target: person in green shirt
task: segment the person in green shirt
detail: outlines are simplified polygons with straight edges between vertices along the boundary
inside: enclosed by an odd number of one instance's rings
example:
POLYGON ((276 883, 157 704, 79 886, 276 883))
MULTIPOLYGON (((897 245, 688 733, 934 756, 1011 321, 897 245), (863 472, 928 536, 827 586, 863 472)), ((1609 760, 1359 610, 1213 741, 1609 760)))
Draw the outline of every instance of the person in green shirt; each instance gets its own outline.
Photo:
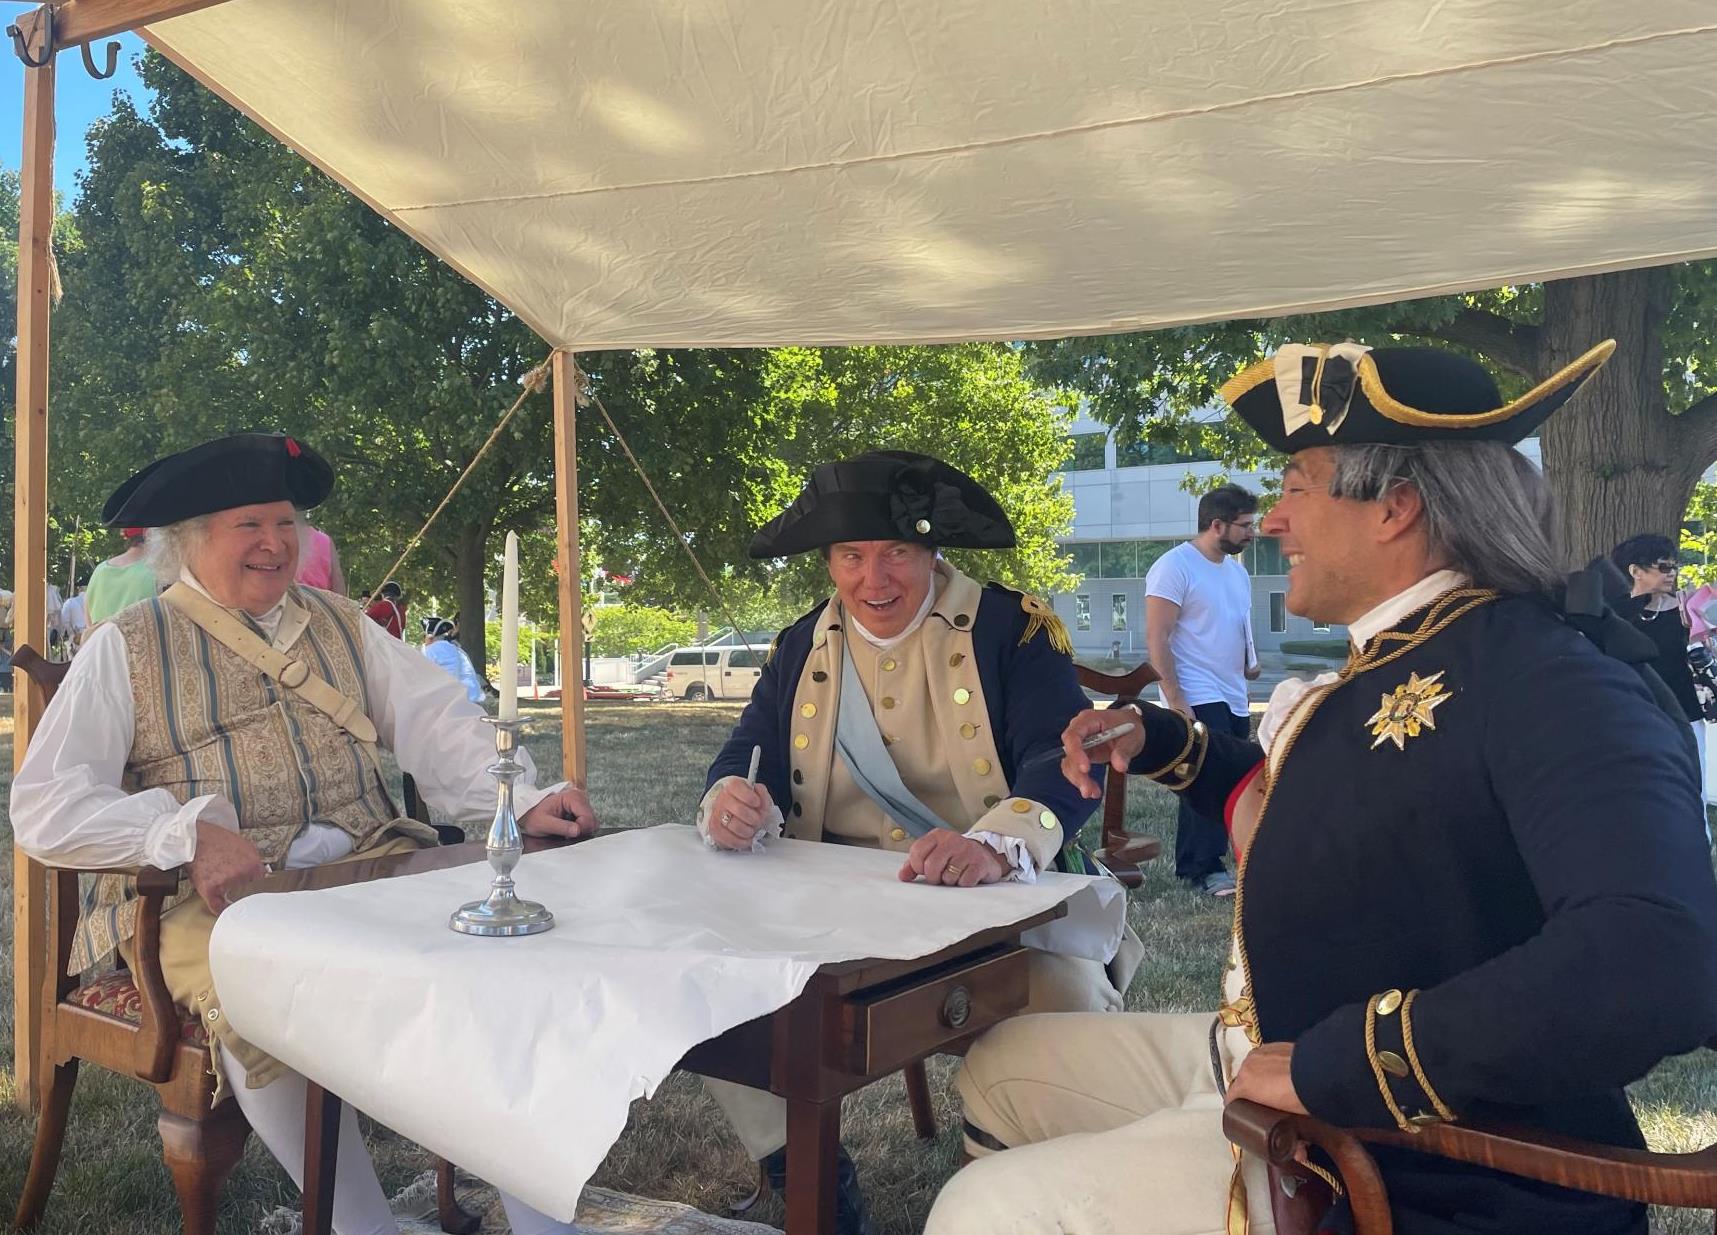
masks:
POLYGON ((158 587, 153 568, 145 557, 145 528, 122 528, 127 546, 124 552, 97 565, 92 573, 86 594, 87 618, 91 627, 113 616, 121 610, 136 602, 153 598, 157 593, 158 587))

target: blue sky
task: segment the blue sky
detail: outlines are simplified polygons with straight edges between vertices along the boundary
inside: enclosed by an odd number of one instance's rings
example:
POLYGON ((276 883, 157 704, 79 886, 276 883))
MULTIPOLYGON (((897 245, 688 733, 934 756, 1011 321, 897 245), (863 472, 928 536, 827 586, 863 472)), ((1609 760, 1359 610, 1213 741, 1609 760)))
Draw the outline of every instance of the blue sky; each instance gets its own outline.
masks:
MULTIPOLYGON (((111 113, 114 92, 119 89, 133 96, 142 110, 146 93, 136 75, 135 62, 144 50, 143 42, 132 34, 119 37, 121 45, 119 68, 113 78, 97 82, 86 73, 80 56, 74 49, 58 56, 56 117, 57 125, 55 184, 69 202, 76 191, 75 173, 85 166, 84 134, 92 121, 111 113)), ((13 53, 8 38, 0 52, 0 164, 9 169, 19 168, 21 157, 23 80, 26 69, 13 53)), ((0 30, 35 5, 0 0, 0 30)), ((103 44, 94 49, 98 65, 104 59, 103 44)))

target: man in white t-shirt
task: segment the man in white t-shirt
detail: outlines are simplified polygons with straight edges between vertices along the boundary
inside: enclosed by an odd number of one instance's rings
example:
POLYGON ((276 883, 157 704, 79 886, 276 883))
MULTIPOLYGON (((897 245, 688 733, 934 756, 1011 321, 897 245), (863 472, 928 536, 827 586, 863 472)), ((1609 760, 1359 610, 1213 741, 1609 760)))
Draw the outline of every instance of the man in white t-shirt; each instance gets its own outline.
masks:
MULTIPOLYGON (((1251 594, 1248 573, 1236 558, 1253 541, 1257 502, 1255 495, 1237 485, 1224 485, 1205 494, 1198 505, 1198 536, 1166 552, 1149 570, 1146 581, 1146 632, 1150 662, 1159 674, 1163 705, 1203 723, 1214 733, 1248 737, 1249 713, 1246 682, 1258 676, 1250 626, 1251 594)), ((1212 896, 1232 896, 1237 885, 1223 863, 1229 845, 1222 821, 1196 813, 1184 796, 1178 806, 1176 876, 1212 896)))

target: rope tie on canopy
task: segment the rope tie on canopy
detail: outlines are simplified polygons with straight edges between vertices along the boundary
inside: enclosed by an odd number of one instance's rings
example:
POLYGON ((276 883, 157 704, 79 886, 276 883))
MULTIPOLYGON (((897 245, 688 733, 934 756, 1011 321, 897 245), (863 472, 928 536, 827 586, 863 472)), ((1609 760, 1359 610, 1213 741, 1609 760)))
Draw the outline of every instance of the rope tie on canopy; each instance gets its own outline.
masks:
POLYGON ((591 385, 588 376, 577 363, 576 354, 569 352, 568 356, 573 373, 573 394, 577 407, 595 406, 690 560, 697 574, 732 628, 741 645, 755 656, 755 650, 747 638, 746 633, 722 594, 703 567, 687 536, 682 530, 629 445, 626 438, 591 385))
POLYGON ((392 579, 446 507, 528 397, 541 391, 548 381, 550 370, 550 360, 546 359, 526 373, 521 380, 523 390, 499 420, 485 441, 455 481, 445 496, 406 545, 399 556, 383 575, 382 584, 392 579))

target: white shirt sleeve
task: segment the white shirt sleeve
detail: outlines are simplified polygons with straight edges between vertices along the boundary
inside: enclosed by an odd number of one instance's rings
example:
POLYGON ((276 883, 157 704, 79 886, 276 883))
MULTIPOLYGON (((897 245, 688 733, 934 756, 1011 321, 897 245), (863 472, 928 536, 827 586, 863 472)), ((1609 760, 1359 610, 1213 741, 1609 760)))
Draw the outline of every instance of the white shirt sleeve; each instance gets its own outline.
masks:
MULTIPOLYGON (((371 621, 361 623, 365 680, 369 691, 371 712, 381 744, 393 751, 403 771, 412 776, 436 820, 478 824, 493 817, 496 803, 496 781, 485 771, 496 759, 494 730, 483 722, 484 710, 468 699, 465 685, 413 648, 371 621)), ((541 789, 535 788, 536 772, 530 753, 521 746, 517 755, 525 770, 514 786, 514 811, 519 817, 567 782, 541 789)))
POLYGON ((33 738, 12 787, 10 809, 16 844, 36 859, 48 864, 91 868, 146 865, 170 868, 192 860, 196 845, 196 824, 199 818, 235 829, 238 824, 233 806, 223 798, 211 795, 195 798, 181 806, 168 790, 157 788, 131 794, 120 786, 134 734, 134 712, 125 641, 117 628, 105 624, 92 631, 55 696, 33 738))
POLYGON ((1145 592, 1146 596, 1162 598, 1178 604, 1184 604, 1189 582, 1179 553, 1171 549, 1152 564, 1147 573, 1145 592))

